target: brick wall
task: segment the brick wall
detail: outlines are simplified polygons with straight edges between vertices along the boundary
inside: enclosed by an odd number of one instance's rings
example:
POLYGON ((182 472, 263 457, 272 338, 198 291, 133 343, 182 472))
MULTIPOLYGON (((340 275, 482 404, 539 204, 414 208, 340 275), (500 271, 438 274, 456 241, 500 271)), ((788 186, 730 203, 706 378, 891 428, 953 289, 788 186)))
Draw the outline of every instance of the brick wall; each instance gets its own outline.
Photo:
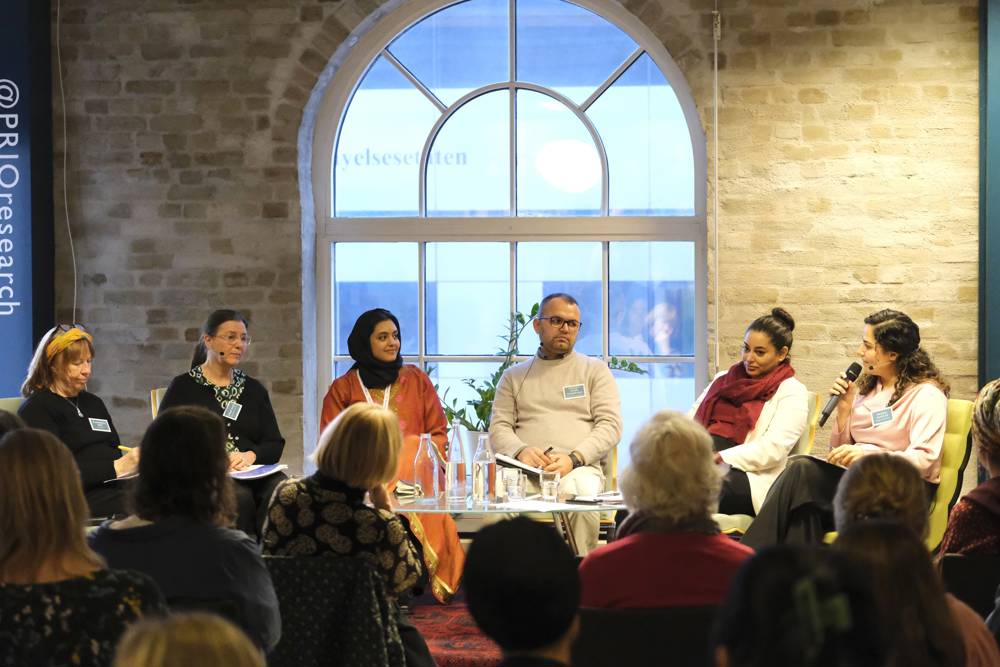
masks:
MULTIPOLYGON (((63 143, 56 79, 56 204, 61 212, 63 147, 68 146, 67 187, 79 269, 79 314, 97 335, 98 356, 93 387, 106 400, 124 437, 136 441, 148 421, 148 391, 185 369, 202 319, 216 306, 245 309, 255 338, 247 370, 267 384, 289 444, 285 457, 296 467, 301 463, 303 370, 298 134, 307 101, 331 55, 366 18, 389 7, 370 0, 333 2, 312 0, 62 0, 60 25, 69 142, 63 143)), ((812 389, 822 390, 856 347, 864 315, 890 304, 908 312, 922 325, 926 346, 952 380, 957 397, 975 394, 977 305, 978 83, 977 5, 973 2, 732 0, 722 2, 719 140, 721 346, 723 365, 735 358, 746 322, 777 303, 800 320, 794 352, 800 375, 812 389)), ((711 138, 712 62, 711 1, 642 0, 623 3, 664 43, 688 80, 711 138)), ((57 298, 60 317, 69 320, 73 297, 67 239, 59 214, 57 298)), ((716 292, 712 276, 709 313, 716 292)))

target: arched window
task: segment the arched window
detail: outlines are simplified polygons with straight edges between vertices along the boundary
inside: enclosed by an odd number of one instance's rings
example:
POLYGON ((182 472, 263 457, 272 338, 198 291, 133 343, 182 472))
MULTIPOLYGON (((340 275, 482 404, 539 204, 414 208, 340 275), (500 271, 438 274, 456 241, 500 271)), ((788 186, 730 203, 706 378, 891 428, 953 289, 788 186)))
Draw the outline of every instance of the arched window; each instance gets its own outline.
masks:
MULTIPOLYGON (((689 90, 668 54, 643 25, 616 4, 578 0, 470 0, 447 3, 412 1, 378 21, 355 45, 338 69, 321 106, 314 137, 313 176, 317 226, 318 351, 322 362, 316 379, 321 389, 350 366, 346 338, 358 313, 375 306, 390 308, 400 319, 406 361, 427 367, 443 392, 462 401, 470 394, 462 379, 488 376, 496 367, 495 353, 510 310, 526 311, 550 291, 572 292, 581 303, 583 325, 576 350, 590 355, 629 358, 648 371, 647 376, 617 373, 626 424, 624 443, 649 414, 661 408, 688 409, 705 374, 705 141, 689 90)), ((530 356, 538 342, 529 326, 518 351, 530 356)))

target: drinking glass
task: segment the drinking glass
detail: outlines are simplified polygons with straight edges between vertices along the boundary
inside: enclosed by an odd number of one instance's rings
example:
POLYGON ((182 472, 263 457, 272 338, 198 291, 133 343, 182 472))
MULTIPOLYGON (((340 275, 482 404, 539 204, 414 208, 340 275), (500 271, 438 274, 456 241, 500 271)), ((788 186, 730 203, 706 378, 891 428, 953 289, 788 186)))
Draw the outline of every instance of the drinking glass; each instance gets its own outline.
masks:
POLYGON ((557 471, 543 471, 540 476, 540 480, 542 500, 553 502, 557 500, 558 494, 558 487, 560 480, 560 473, 557 471))
POLYGON ((506 492, 507 500, 512 501, 523 500, 525 493, 525 477, 522 471, 515 468, 505 468, 501 470, 503 485, 506 492))

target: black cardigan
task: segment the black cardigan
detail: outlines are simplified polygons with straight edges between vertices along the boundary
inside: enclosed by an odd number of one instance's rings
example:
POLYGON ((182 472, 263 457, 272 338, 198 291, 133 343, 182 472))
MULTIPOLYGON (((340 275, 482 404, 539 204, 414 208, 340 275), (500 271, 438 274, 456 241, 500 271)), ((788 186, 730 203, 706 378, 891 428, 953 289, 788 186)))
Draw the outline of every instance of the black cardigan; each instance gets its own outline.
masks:
POLYGON ((254 451, 258 464, 270 464, 279 462, 285 441, 280 432, 267 390, 260 382, 248 376, 245 377, 245 385, 239 403, 243 406, 236 421, 223 416, 223 410, 216 399, 213 387, 200 384, 187 373, 183 373, 172 380, 159 406, 160 411, 180 405, 197 405, 208 409, 223 417, 228 431, 240 451, 254 451))
POLYGON ((120 440, 110 415, 102 400, 94 394, 84 391, 71 399, 67 399, 48 390, 40 390, 28 397, 18 409, 18 413, 28 426, 53 433, 71 450, 80 472, 85 493, 101 487, 104 482, 116 477, 114 462, 123 454, 118 448, 120 440), (94 431, 89 423, 90 418, 106 420, 111 432, 94 431), (79 408, 84 417, 80 417, 75 406, 79 408))

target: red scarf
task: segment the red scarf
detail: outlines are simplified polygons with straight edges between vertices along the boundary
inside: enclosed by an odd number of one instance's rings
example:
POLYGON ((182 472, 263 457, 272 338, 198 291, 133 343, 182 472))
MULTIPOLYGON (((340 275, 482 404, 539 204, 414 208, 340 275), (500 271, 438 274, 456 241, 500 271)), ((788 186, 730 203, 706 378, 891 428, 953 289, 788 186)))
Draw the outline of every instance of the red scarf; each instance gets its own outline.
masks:
POLYGON ((731 367, 726 374, 716 379, 711 386, 695 415, 695 420, 705 426, 709 433, 726 438, 737 444, 743 443, 748 432, 753 429, 759 417, 765 402, 775 394, 780 384, 786 379, 794 376, 795 372, 789 363, 782 363, 762 378, 753 379, 748 376, 742 362, 738 362, 731 367))

